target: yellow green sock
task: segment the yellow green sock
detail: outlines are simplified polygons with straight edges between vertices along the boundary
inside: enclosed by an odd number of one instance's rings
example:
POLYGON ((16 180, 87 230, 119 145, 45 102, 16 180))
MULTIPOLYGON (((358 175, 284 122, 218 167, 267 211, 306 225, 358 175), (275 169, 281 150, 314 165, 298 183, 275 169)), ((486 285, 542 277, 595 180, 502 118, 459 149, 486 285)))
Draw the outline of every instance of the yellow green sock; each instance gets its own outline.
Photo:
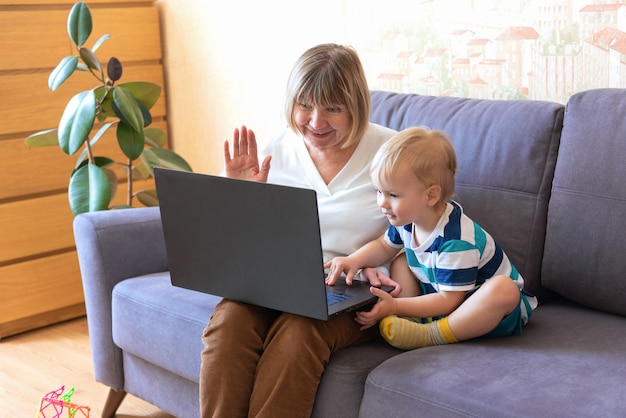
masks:
POLYGON ((459 342, 450 329, 447 317, 425 324, 419 323, 412 320, 393 315, 383 318, 379 325, 380 332, 384 339, 396 348, 407 350, 434 345, 439 345, 459 342))

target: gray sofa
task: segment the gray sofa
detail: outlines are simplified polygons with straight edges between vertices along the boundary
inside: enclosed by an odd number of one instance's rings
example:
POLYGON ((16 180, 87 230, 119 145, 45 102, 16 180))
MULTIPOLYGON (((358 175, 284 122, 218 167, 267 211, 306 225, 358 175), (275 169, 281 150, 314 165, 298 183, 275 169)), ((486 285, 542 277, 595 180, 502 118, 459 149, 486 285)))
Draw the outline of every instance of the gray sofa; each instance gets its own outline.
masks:
MULTIPOLYGON (((443 130, 453 139, 460 160, 456 194, 467 213, 496 237, 525 277, 527 289, 540 296, 540 305, 521 336, 499 339, 479 339, 464 343, 401 352, 379 341, 343 350, 332 356, 318 391, 313 415, 317 417, 577 417, 626 417, 626 164, 626 89, 596 89, 572 95, 567 105, 536 101, 503 101, 421 96, 372 91, 372 121, 397 129, 418 125, 443 130)), ((75 218, 75 236, 83 281, 96 380, 112 388, 103 416, 112 416, 127 391, 180 418, 198 417, 198 381, 202 332, 219 298, 177 288, 170 285, 158 207, 84 214, 75 218)))

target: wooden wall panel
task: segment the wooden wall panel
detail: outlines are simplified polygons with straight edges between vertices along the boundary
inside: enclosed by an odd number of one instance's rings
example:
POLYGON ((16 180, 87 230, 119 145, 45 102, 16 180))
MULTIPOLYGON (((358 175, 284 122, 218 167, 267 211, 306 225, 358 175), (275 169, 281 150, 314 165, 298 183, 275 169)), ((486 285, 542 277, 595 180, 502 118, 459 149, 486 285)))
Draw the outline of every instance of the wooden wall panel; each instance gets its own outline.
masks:
POLYGON ((82 291, 78 262, 75 252, 70 252, 0 267, 0 305, 2 309, 0 313, 0 323, 15 321, 27 315, 38 315, 43 313, 83 302, 82 291))
POLYGON ((20 200, 0 205, 0 218, 3 224, 0 239, 0 264, 61 249, 71 249, 75 245, 71 231, 73 218, 68 202, 66 194, 56 194, 39 198, 20 200))
POLYGON ((62 57, 71 54, 70 42, 67 32, 64 28, 68 12, 55 10, 49 11, 14 10, 0 12, 0 30, 2 34, 0 38, 0 70, 10 70, 42 67, 54 68, 62 57))
POLYGON ((93 32, 86 46, 91 46, 103 35, 108 34, 112 36, 96 51, 97 56, 105 62, 112 56, 116 56, 122 63, 137 61, 160 60, 162 56, 158 11, 156 7, 136 7, 92 9, 94 23, 93 32))
MULTIPOLYGON (((54 68, 64 56, 78 54, 69 38, 66 28, 66 21, 70 7, 61 10, 30 10, 20 9, 3 11, 0 15, 0 49, 3 53, 0 57, 0 70, 13 70, 33 68, 54 68)), ((154 7, 137 7, 96 9, 89 7, 92 13, 93 25, 92 33, 85 46, 92 47, 99 38, 106 34, 112 35, 96 52, 97 56, 106 63, 112 54, 123 62, 157 60, 161 59, 161 46, 159 32, 158 10, 154 7)))
MULTIPOLYGON (((84 301, 72 229, 73 216, 70 210, 66 192, 70 173, 77 158, 67 156, 56 147, 28 149, 24 140, 31 133, 56 127, 69 99, 78 92, 93 88, 98 81, 86 72, 77 72, 53 93, 46 87, 49 74, 65 55, 76 54, 68 36, 66 26, 67 16, 75 0, 0 0, 0 118, 0 240, 0 338, 84 314, 84 301)), ((164 88, 158 8, 150 0, 93 0, 87 2, 93 15, 93 32, 86 44, 90 48, 104 33, 112 36, 96 52, 104 67, 110 56, 116 56, 123 64, 122 82, 141 80, 154 82, 164 88)), ((96 147, 96 154, 109 156, 119 161, 124 159, 116 144, 113 127, 96 147)), ((154 125, 167 132, 165 89, 152 111, 154 125)), ((122 177, 114 204, 124 204, 126 185, 122 177)), ((154 182, 137 182, 134 189, 154 188, 154 182)))
POLYGON ((0 306, 4 307, 0 311, 0 338, 15 334, 39 327, 81 316, 85 314, 84 300, 82 294, 82 286, 76 253, 72 252, 6 266, 0 266, 0 306))

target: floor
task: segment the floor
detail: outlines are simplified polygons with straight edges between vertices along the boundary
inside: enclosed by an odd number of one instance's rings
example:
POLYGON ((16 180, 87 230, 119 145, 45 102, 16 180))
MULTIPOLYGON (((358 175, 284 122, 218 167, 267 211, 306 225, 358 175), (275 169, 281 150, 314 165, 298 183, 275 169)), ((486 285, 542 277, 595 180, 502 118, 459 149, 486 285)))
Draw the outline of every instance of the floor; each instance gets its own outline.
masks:
MULTIPOLYGON (((89 418, 101 417, 101 408, 107 396, 108 388, 94 380, 92 367, 86 317, 81 318, 0 340, 0 417, 20 418, 25 417, 49 418, 56 416, 48 409, 39 415, 39 408, 42 397, 49 392, 64 387, 63 395, 75 388, 70 401, 75 404, 90 407, 89 418)), ((117 418, 175 418, 156 407, 128 394, 118 411, 117 418)), ((86 417, 77 412, 75 417, 86 417)))

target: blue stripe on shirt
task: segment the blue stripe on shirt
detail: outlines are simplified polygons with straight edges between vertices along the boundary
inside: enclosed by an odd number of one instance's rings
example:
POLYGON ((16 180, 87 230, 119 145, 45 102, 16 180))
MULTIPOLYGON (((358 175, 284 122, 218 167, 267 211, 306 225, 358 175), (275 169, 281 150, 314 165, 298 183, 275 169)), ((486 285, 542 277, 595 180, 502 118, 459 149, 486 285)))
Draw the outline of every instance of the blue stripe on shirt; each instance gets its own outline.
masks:
POLYGON ((471 267, 473 268, 468 268, 451 270, 442 268, 437 268, 436 272, 438 284, 441 286, 448 286, 452 287, 473 285, 475 282, 477 271, 477 267, 471 267))
POLYGON ((479 270, 479 274, 477 278, 477 285, 484 283, 484 281, 494 276, 500 267, 502 263, 503 259, 503 252, 500 246, 496 244, 495 248, 495 252, 491 259, 479 270))

